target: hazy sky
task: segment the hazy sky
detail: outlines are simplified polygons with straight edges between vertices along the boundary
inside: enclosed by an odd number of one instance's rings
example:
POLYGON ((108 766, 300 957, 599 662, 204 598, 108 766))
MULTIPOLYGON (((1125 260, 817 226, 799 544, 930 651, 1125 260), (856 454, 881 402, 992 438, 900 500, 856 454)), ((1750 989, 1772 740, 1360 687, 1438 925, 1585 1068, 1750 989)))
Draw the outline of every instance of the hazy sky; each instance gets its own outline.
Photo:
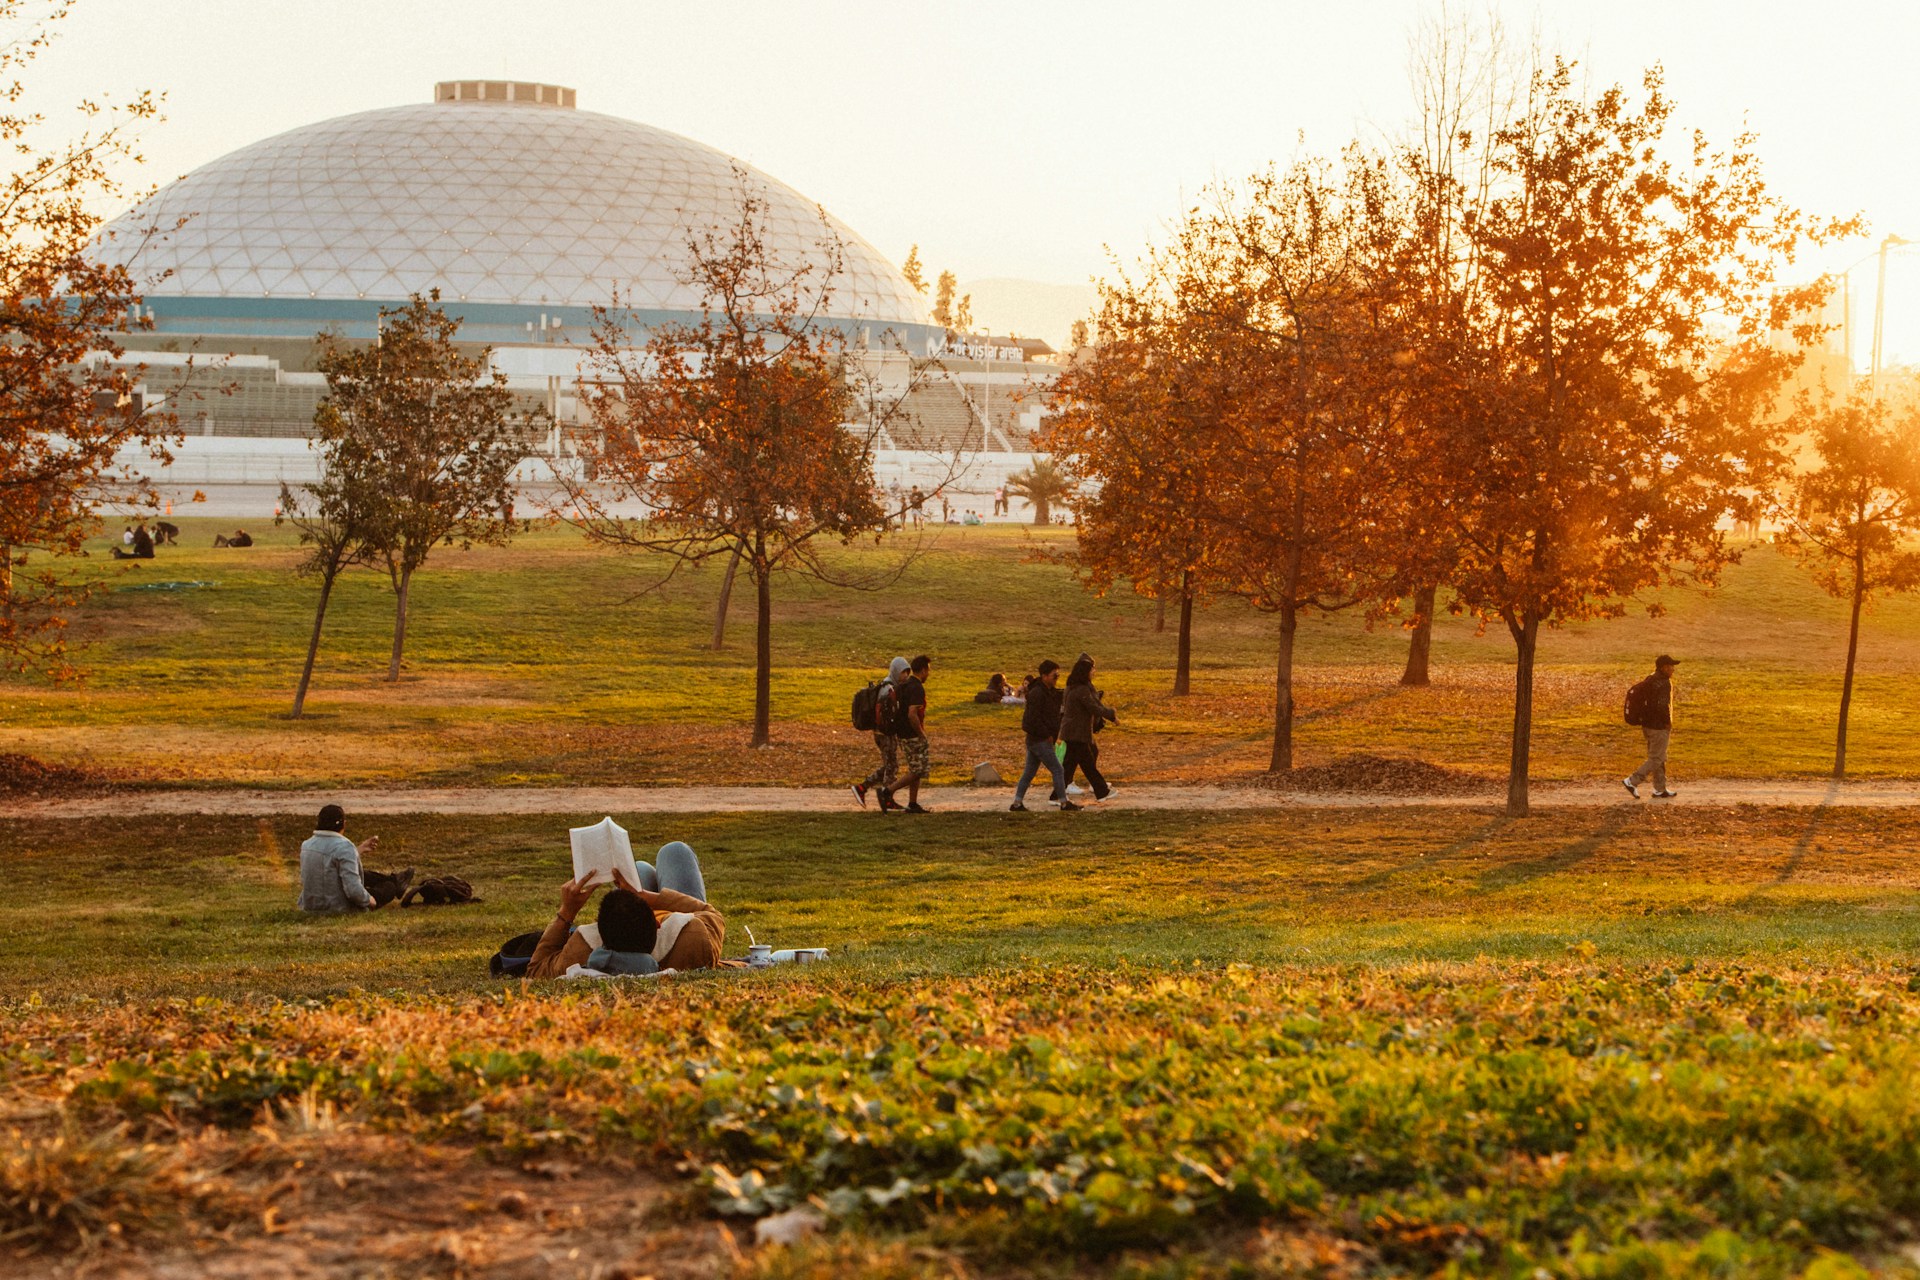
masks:
MULTIPOLYGON (((434 80, 506 76, 575 86, 581 107, 664 126, 739 156, 824 204, 897 262, 916 241, 926 262, 969 279, 1003 275, 1074 284, 1103 269, 1106 244, 1129 256, 1204 183, 1311 150, 1395 132, 1407 115, 1407 33, 1436 4, 1413 0, 1102 3, 756 3, 551 0, 432 2, 424 0, 82 0, 59 45, 32 78, 39 107, 135 85, 165 92, 167 120, 147 134, 150 177, 158 181, 279 130, 358 110, 428 100, 434 80)), ((1744 121, 1759 131, 1773 186, 1788 199, 1820 212, 1866 212, 1879 233, 1920 234, 1920 5, 1803 0, 1549 0, 1499 6, 1510 25, 1584 59, 1595 81, 1637 80, 1643 66, 1663 62, 1682 122, 1723 140, 1744 121)), ((1889 347, 1920 360, 1920 252, 1905 253, 1889 288, 1889 347)), ((1820 266, 1841 266, 1871 249, 1865 241, 1825 255, 1820 266)), ((1872 291, 1871 265, 1855 275, 1856 296, 1872 291)))

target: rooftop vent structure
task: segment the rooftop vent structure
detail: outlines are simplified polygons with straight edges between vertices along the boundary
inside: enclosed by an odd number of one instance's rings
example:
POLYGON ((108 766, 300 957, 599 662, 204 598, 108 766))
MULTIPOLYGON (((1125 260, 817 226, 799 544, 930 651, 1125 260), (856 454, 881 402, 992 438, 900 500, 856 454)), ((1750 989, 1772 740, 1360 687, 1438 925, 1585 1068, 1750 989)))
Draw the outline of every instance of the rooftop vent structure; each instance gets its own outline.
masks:
POLYGON ((572 109, 576 107, 576 91, 572 88, 542 83, 505 80, 455 80, 436 83, 433 100, 437 103, 479 103, 539 106, 572 109))

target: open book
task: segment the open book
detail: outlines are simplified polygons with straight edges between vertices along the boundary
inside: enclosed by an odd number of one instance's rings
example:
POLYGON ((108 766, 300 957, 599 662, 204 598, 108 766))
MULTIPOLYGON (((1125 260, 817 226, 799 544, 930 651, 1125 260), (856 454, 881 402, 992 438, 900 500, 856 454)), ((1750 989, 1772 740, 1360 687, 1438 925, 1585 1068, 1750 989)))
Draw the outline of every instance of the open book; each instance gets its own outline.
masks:
POLYGON ((574 879, 579 884, 617 884, 612 873, 617 869, 630 885, 641 884, 627 831, 608 817, 593 826, 569 829, 574 879))

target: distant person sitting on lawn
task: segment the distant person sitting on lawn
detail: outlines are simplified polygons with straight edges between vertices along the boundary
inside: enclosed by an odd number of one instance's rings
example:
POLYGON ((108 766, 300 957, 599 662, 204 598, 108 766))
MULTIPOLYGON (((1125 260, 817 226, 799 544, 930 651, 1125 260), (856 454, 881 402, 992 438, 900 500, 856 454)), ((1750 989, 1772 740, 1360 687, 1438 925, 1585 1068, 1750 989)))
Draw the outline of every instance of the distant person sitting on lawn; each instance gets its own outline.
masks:
POLYGON ((113 557, 120 560, 129 559, 139 559, 150 560, 155 558, 155 543, 143 520, 134 529, 129 550, 119 547, 111 548, 113 557))
POLYGON ((377 848, 379 836, 370 837, 357 846, 343 835, 345 815, 341 806, 329 803, 320 810, 313 835, 300 848, 301 891, 298 901, 299 909, 306 912, 342 912, 372 909, 379 905, 366 886, 362 874, 362 857, 377 848))
POLYGON ((559 910, 538 941, 525 973, 527 979, 560 978, 575 964, 605 972, 629 974, 718 967, 725 937, 725 918, 705 900, 704 882, 694 850, 676 840, 660 848, 654 865, 635 863, 642 884, 613 887, 602 900, 596 922, 575 927, 574 919, 600 886, 567 881, 561 888, 559 910))
POLYGON ((216 534, 213 545, 217 548, 229 547, 234 548, 245 548, 253 546, 253 538, 243 529, 237 529, 231 536, 216 534))
POLYGON ((996 672, 990 676, 985 687, 974 695, 974 702, 982 704, 998 704, 1010 695, 1011 689, 1003 674, 996 672))

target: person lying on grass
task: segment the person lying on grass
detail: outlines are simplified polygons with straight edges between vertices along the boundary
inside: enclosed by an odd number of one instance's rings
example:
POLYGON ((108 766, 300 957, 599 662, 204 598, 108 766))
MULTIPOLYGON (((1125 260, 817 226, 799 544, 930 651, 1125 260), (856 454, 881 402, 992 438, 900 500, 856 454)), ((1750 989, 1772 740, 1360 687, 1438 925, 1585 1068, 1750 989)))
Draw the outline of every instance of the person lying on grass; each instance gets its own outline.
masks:
POLYGON ((677 840, 660 848, 655 864, 635 863, 642 885, 631 884, 617 871, 618 885, 603 897, 596 922, 575 927, 574 919, 601 886, 568 881, 561 888, 559 911, 540 937, 524 975, 528 979, 560 978, 576 963, 602 972, 630 974, 718 967, 726 935, 724 917, 705 901, 704 883, 694 850, 677 840))

